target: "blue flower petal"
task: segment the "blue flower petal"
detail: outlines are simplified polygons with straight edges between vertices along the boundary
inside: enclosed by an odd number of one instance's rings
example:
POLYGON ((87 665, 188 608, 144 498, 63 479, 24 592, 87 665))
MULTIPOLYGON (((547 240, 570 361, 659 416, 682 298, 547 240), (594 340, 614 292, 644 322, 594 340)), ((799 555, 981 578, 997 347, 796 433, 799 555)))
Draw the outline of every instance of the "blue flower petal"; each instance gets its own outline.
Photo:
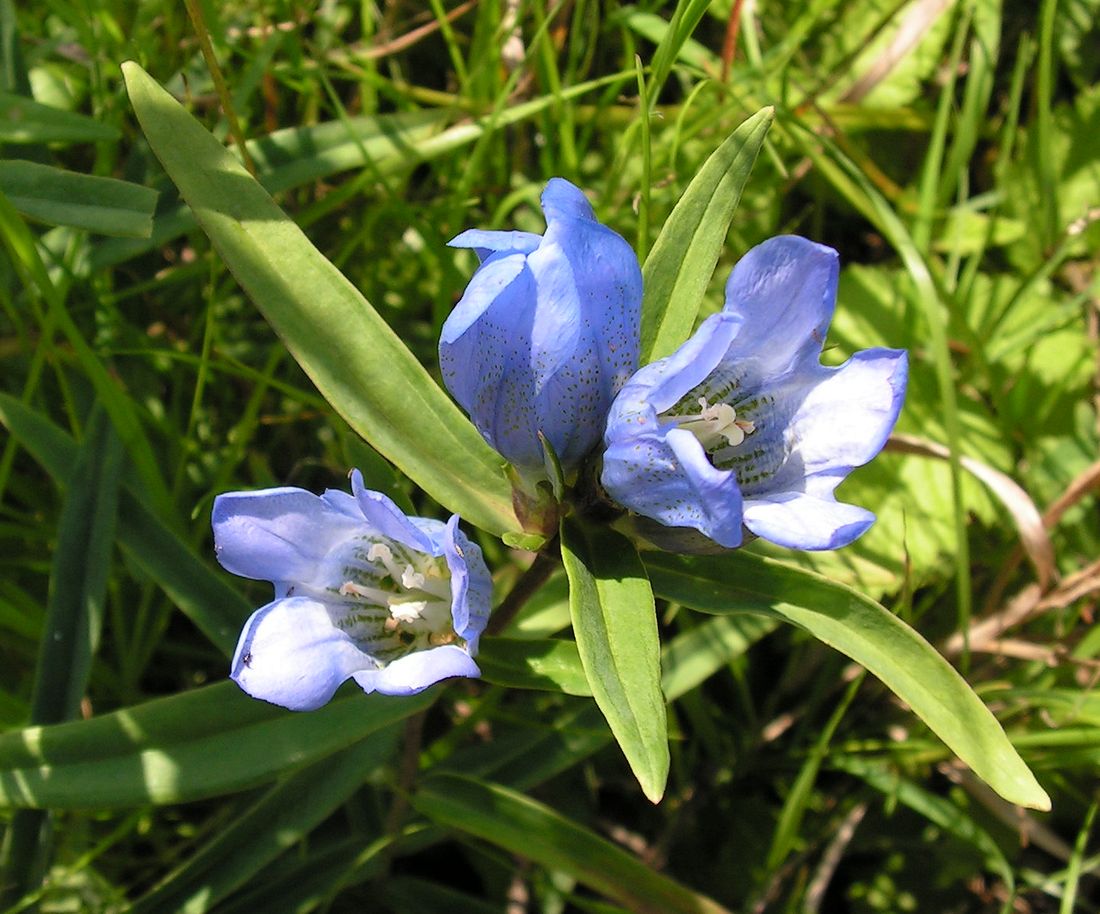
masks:
POLYGON ((454 645, 446 645, 409 654, 376 671, 367 671, 355 674, 354 679, 364 691, 399 696, 415 694, 444 679, 456 677, 479 677, 481 673, 476 663, 464 650, 454 645))
POLYGON ((839 548, 850 543, 863 534, 874 522, 875 514, 863 508, 799 492, 779 492, 766 497, 746 498, 744 504, 744 522, 746 527, 756 535, 782 546, 804 550, 826 550, 839 548))
POLYGON ((303 597, 291 597, 272 602, 256 611, 244 626, 232 663, 231 676, 245 692, 254 697, 294 710, 311 710, 326 704, 341 684, 355 672, 375 668, 375 661, 357 647, 348 635, 335 625, 325 604, 303 597))
POLYGON ((796 236, 776 236, 754 247, 736 264, 727 283, 725 310, 739 317, 744 324, 726 357, 730 361, 751 360, 762 377, 772 376, 799 362, 810 359, 816 364, 834 310, 839 268, 837 251, 796 236))
POLYGON ((317 564, 332 546, 347 537, 363 520, 356 520, 316 495, 298 488, 285 487, 251 492, 226 493, 215 498, 212 515, 216 555, 220 563, 231 572, 248 578, 278 582, 310 579, 317 564))
POLYGON ((443 551, 451 576, 452 608, 452 620, 456 634, 465 640, 469 653, 476 656, 480 635, 486 626, 490 614, 492 580, 479 548, 471 543, 458 527, 458 516, 454 514, 446 526, 443 538, 443 551))
POLYGON ((433 555, 441 554, 430 535, 412 522, 388 496, 376 491, 365 489, 360 471, 353 470, 351 476, 352 490, 363 517, 374 533, 381 534, 384 538, 395 540, 415 550, 433 555))
POLYGON ((582 191, 570 182, 560 177, 554 177, 549 180, 541 195, 540 202, 548 223, 551 224, 559 220, 581 219, 595 222, 596 218, 591 205, 582 191))
POLYGON ((539 234, 517 231, 495 231, 471 229, 463 232, 448 242, 449 246, 457 248, 473 248, 479 258, 483 262, 495 253, 517 253, 526 254, 536 249, 542 238, 539 234))
MULTIPOLYGON (((904 400, 908 370, 908 356, 903 350, 881 349, 862 350, 838 368, 816 368, 813 382, 790 422, 790 435, 795 442, 802 474, 812 481, 823 478, 831 481, 827 491, 818 485, 806 490, 819 495, 829 492, 851 470, 868 462, 883 448, 896 422, 904 400)), ((776 479, 777 487, 787 479, 781 472, 776 479)))

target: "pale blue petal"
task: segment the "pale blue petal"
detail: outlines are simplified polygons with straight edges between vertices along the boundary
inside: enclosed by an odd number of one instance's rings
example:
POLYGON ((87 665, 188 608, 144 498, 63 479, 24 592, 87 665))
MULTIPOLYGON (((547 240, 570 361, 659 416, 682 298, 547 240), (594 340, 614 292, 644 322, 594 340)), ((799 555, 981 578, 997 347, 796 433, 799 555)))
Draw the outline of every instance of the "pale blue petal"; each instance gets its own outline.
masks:
POLYGON ((704 382, 719 365, 740 331, 740 322, 736 315, 721 313, 709 316, 694 334, 672 354, 640 369, 627 385, 631 388, 640 388, 630 397, 626 396, 626 388, 617 400, 627 403, 641 395, 657 414, 665 412, 674 406, 689 393, 704 382))
POLYGON ((735 266, 727 283, 725 311, 738 316, 744 324, 727 355, 727 361, 733 363, 752 360, 755 375, 765 378, 784 372, 795 363, 810 359, 816 364, 834 310, 838 276, 838 254, 833 249, 796 236, 777 236, 751 249, 735 266))
POLYGON ((437 556, 431 536, 413 523, 388 496, 376 491, 365 489, 360 471, 353 470, 351 476, 352 489, 365 521, 371 532, 401 543, 415 550, 437 556))
POLYGON ((744 524, 752 533, 779 545, 800 550, 831 550, 847 545, 864 533, 874 522, 875 514, 863 508, 799 492, 783 492, 763 497, 746 498, 744 504, 744 524))
POLYGON ((270 603, 255 612, 244 627, 232 663, 231 676, 245 692, 254 697, 294 710, 313 710, 326 703, 341 684, 355 672, 374 668, 375 661, 357 647, 350 637, 333 624, 328 608, 323 604, 306 597, 291 597, 270 603))
POLYGON ((451 577, 452 607, 452 620, 455 631, 466 643, 467 652, 476 656, 480 636, 486 625, 491 611, 492 579, 483 559, 480 548, 466 537, 458 527, 458 515, 452 517, 445 529, 443 540, 443 551, 451 577))
POLYGON ((790 435, 795 442, 803 474, 810 478, 823 474, 833 477, 846 475, 848 471, 869 461, 882 449, 896 422, 904 400, 908 370, 908 358, 904 350, 872 349, 858 352, 846 363, 836 368, 818 368, 814 373, 814 382, 790 422, 790 435))
POLYGON ((457 248, 473 248, 480 260, 484 261, 495 253, 518 253, 525 254, 535 250, 541 240, 541 236, 534 233, 518 231, 497 231, 472 229, 463 232, 448 242, 449 246, 457 248))
POLYGON ((610 401, 636 368, 638 360, 642 277, 635 251, 620 235, 597 221, 583 193, 563 179, 552 179, 542 197, 549 225, 542 248, 558 247, 563 258, 568 262, 585 343, 585 351, 580 354, 586 361, 594 356, 598 363, 602 388, 597 405, 602 420, 610 401), (590 357, 588 346, 595 348, 590 357))
POLYGON ((611 497, 626 508, 672 527, 691 527, 730 547, 741 543, 740 491, 733 473, 715 469, 696 438, 690 432, 680 429, 666 429, 624 439, 611 445, 605 453, 601 482, 611 497))
POLYGON ((329 507, 359 522, 363 520, 362 512, 354 495, 342 490, 326 489, 320 497, 329 507))
POLYGON ((302 489, 286 487, 248 492, 226 493, 215 498, 212 514, 216 558, 228 571, 245 577, 276 582, 311 579, 317 564, 332 547, 353 533, 363 522, 333 507, 323 499, 302 489))
POLYGON ((595 215, 590 204, 582 191, 572 183, 560 177, 554 177, 549 180, 541 196, 541 205, 547 220, 548 224, 560 219, 581 219, 595 221, 595 215))
POLYGON ((392 662, 382 670, 359 672, 353 678, 368 693, 376 691, 384 694, 401 696, 415 694, 444 679, 455 677, 480 677, 480 669, 466 651, 455 645, 447 645, 412 653, 392 662))
POLYGON ((541 302, 534 275, 521 255, 511 255, 502 259, 492 258, 474 276, 462 300, 443 326, 439 347, 441 372, 446 386, 491 446, 513 463, 528 466, 541 466, 542 453, 537 436, 539 423, 535 408, 538 366, 532 364, 530 339, 536 311, 541 302))

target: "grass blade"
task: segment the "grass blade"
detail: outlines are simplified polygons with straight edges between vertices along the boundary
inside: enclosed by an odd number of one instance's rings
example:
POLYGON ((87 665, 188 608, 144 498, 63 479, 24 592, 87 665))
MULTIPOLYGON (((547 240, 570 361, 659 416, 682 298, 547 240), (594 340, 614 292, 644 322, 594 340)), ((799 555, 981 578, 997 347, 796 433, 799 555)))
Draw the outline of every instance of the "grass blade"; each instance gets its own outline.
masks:
POLYGON ((157 197, 156 191, 126 181, 77 173, 31 162, 11 160, 0 162, 0 190, 23 215, 46 224, 69 226, 107 235, 145 238, 151 235, 153 214, 157 197))
POLYGON ((623 850, 544 805, 504 787, 454 775, 434 775, 426 779, 411 801, 416 809, 437 823, 479 837, 549 868, 566 873, 639 914, 727 914, 725 907, 654 871, 623 850))
POLYGON ((643 267, 644 290, 641 332, 641 362, 645 364, 670 354, 690 335, 703 297, 717 263, 741 195, 774 116, 774 108, 764 108, 745 121, 709 158, 696 175, 664 225, 643 267))

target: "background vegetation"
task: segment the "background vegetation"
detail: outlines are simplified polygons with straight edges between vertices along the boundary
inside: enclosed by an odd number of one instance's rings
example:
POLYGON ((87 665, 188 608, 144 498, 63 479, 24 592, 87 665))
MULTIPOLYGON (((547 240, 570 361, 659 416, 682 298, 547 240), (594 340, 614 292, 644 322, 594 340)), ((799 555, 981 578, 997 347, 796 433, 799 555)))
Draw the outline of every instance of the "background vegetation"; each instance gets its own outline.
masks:
MULTIPOLYGON (((219 491, 268 486, 339 487, 351 465, 418 514, 443 514, 346 427, 315 390, 216 254, 149 150, 133 115, 118 66, 134 59, 227 143, 229 127, 192 21, 181 3, 0 2, 0 391, 0 725, 0 819, 6 826, 3 910, 530 912, 616 911, 1027 912, 1097 911, 1096 766, 1100 762, 1099 631, 1092 624, 1100 582, 1098 327, 1100 323, 1100 90, 1096 0, 870 0, 618 2, 524 0, 202 3, 201 10, 257 174, 287 211, 434 373, 439 328, 474 269, 473 255, 444 245, 464 227, 542 229, 536 198, 546 179, 559 174, 586 188, 600 215, 644 254, 705 158, 753 112, 772 104, 776 116, 733 223, 703 311, 718 309, 730 266, 754 243, 793 231, 839 249, 844 267, 828 358, 873 345, 906 346, 913 360, 908 402, 891 449, 845 484, 845 499, 874 509, 880 522, 853 547, 818 557, 751 548, 814 568, 880 601, 938 645, 994 711, 1054 801, 1049 815, 1022 810, 997 799, 876 681, 821 643, 759 615, 706 616, 660 602, 673 758, 668 794, 658 807, 645 800, 583 685, 558 674, 544 691, 462 680, 405 703, 364 707, 351 697, 297 718, 248 700, 223 680, 239 624, 270 592, 221 572, 211 558, 209 507, 219 491), (87 718, 49 735, 26 727, 87 718)), ((555 575, 529 602, 509 634, 536 639, 568 630, 563 579, 555 575)), ((482 537, 502 595, 531 559, 482 537)))

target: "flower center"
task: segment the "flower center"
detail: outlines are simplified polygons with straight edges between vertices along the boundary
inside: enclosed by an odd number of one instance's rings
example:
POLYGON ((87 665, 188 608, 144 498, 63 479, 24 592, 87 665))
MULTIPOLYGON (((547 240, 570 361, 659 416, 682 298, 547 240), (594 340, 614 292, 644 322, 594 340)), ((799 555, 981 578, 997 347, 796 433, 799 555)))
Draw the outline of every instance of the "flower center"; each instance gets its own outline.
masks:
POLYGON ((374 575, 372 583, 366 583, 367 577, 356 574, 357 580, 350 579, 350 573, 360 570, 356 568, 345 568, 346 578, 339 588, 340 595, 357 597, 389 612, 382 622, 382 631, 411 650, 451 643, 460 640, 454 630, 451 609, 451 594, 445 559, 422 555, 405 556, 416 560, 416 568, 410 561, 399 562, 390 546, 375 541, 366 553, 365 559, 383 574, 374 575))
POLYGON ((707 397, 699 397, 697 401, 700 411, 665 416, 678 426, 691 432, 698 440, 708 454, 740 445, 756 428, 752 421, 738 418, 734 407, 727 403, 708 404, 707 397))

